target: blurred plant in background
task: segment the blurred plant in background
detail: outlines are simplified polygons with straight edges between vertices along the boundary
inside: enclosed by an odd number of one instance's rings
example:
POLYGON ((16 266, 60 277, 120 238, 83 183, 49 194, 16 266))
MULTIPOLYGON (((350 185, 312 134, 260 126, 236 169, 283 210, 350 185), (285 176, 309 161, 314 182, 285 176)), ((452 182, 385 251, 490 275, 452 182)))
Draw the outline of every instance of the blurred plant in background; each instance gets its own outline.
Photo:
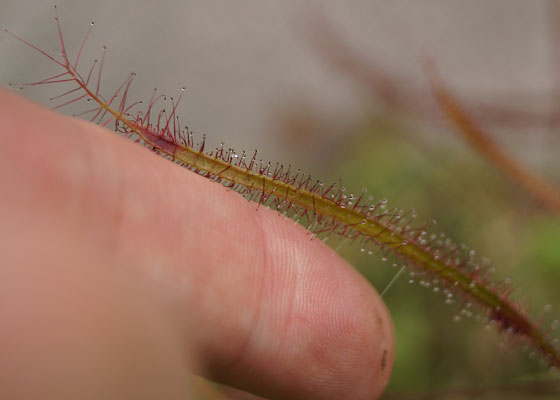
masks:
MULTIPOLYGON (((426 73, 428 90, 422 90, 376 65, 374 54, 359 54, 324 16, 314 16, 309 23, 308 36, 321 61, 332 67, 334 79, 349 79, 371 95, 370 113, 364 116, 332 115, 310 101, 298 99, 292 107, 284 107, 277 119, 287 147, 298 150, 296 164, 315 164, 317 178, 337 176, 353 192, 364 186, 375 196, 387 197, 394 206, 415 209, 421 218, 437 220, 437 228, 458 242, 465 243, 487 258, 497 277, 517 284, 516 296, 522 295, 534 314, 541 316, 543 326, 557 332, 560 313, 560 139, 558 131, 560 103, 551 111, 533 111, 532 98, 518 98, 527 108, 471 100, 463 105, 433 70, 426 73), (537 172, 524 165, 522 144, 536 127, 546 127, 552 155, 537 172), (504 158, 513 168, 504 167, 504 158), (508 130, 523 132, 509 135, 508 130)), ((483 329, 487 319, 459 312, 461 304, 447 301, 428 279, 405 272, 383 296, 395 320, 397 351, 393 376, 385 398, 390 399, 427 398, 456 399, 557 398, 559 388, 531 350, 514 348, 492 329, 483 329)), ((350 246, 341 246, 341 252, 382 292, 399 271, 401 267, 357 251, 350 246)), ((560 8, 552 3, 551 26, 560 26, 560 8)), ((551 39, 559 43, 560 34, 551 39)))

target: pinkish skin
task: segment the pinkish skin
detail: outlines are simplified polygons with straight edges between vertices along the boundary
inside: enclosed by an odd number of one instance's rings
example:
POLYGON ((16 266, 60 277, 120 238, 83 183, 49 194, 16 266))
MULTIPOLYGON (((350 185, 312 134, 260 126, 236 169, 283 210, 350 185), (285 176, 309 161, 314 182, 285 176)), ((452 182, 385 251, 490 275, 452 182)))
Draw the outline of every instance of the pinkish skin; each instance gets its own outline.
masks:
POLYGON ((144 148, 89 123, 60 116, 3 90, 0 94, 0 185, 2 192, 0 206, 0 319, 3 327, 0 334, 0 398, 78 398, 85 388, 96 398, 189 398, 188 372, 193 371, 269 398, 312 399, 370 399, 378 397, 388 381, 394 357, 394 339, 389 313, 370 284, 321 241, 310 240, 306 230, 265 207, 258 208, 236 194, 151 153, 144 148))

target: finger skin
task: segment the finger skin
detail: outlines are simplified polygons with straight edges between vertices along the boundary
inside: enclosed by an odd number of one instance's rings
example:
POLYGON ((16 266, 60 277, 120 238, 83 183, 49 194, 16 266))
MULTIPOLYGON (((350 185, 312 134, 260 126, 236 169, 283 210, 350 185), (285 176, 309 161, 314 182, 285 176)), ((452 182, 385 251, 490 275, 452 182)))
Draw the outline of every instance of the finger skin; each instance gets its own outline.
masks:
MULTIPOLYGON (((136 351, 135 365, 157 360, 170 377, 155 376, 151 385, 157 386, 160 378, 180 396, 186 393, 187 381, 180 378, 189 367, 188 359, 195 357, 195 372, 268 398, 288 399, 375 399, 386 385, 393 364, 394 342, 390 316, 373 288, 350 266, 319 240, 310 240, 304 228, 270 210, 245 201, 241 196, 152 154, 148 150, 86 122, 58 116, 15 95, 0 93, 0 182, 3 200, 0 204, 0 272, 11 279, 0 280, 0 317, 14 322, 6 334, 0 333, 0 353, 5 346, 22 352, 32 341, 42 360, 49 359, 49 375, 64 376, 75 362, 76 345, 95 349, 88 352, 101 371, 107 361, 128 354, 117 350, 127 337, 135 338, 130 346, 136 351), (39 327, 47 333, 18 335, 23 323, 34 325, 36 312, 50 317, 42 319, 39 327), (66 325, 89 327, 72 340, 57 340, 66 325), (103 314, 100 310, 110 310, 107 324, 87 324, 91 315, 103 314), (84 304, 80 313, 66 304, 84 304), (104 288, 102 297, 90 282, 104 288), (15 301, 22 307, 7 307, 15 301), (40 298, 33 293, 47 293, 40 298)), ((23 381, 32 383, 47 365, 33 363, 34 353, 28 353, 11 375, 32 371, 23 381)), ((2 371, 18 357, 15 350, 0 358, 2 371)), ((139 369, 138 376, 143 377, 150 368, 139 369)), ((124 367, 129 360, 113 360, 124 367)))

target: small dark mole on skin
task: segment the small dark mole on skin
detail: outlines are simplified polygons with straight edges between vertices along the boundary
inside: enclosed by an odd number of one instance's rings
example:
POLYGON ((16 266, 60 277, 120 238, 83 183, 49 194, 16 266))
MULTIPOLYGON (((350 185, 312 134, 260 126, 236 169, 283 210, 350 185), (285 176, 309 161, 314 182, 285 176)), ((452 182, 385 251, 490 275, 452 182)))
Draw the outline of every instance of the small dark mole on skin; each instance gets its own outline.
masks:
POLYGON ((386 367, 387 361, 387 357, 388 351, 384 349, 381 361, 381 370, 383 371, 386 367))

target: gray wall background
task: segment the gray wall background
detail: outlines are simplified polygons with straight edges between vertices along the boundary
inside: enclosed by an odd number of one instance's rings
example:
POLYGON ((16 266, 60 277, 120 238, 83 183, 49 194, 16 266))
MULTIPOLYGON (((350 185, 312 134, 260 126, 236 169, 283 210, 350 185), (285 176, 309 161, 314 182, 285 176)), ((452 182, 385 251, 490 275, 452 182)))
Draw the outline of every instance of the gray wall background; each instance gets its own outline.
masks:
MULTIPOLYGON (((110 91, 132 70, 138 73, 132 98, 148 98, 154 86, 171 95, 186 83, 188 89, 181 112, 182 118, 196 133, 205 132, 216 141, 223 140, 239 148, 268 150, 271 118, 280 103, 301 96, 309 98, 333 112, 359 109, 363 101, 362 93, 331 70, 304 37, 309 15, 319 10, 333 22, 356 49, 415 84, 422 85, 425 80, 420 58, 427 52, 434 56, 446 80, 464 96, 484 96, 506 102, 515 100, 511 93, 523 92, 534 93, 549 92, 557 80, 549 36, 549 1, 539 0, 395 0, 391 1, 369 0, 335 1, 210 0, 198 1, 161 0, 157 1, 135 0, 57 0, 65 37, 70 52, 75 51, 91 20, 95 21, 95 28, 85 53, 84 63, 99 56, 101 45, 106 44, 109 48, 103 76, 105 92, 110 91)), ((36 0, 0 0, 0 24, 47 50, 58 51, 52 1, 36 0)), ((28 81, 45 76, 57 69, 2 31, 0 35, 0 84, 16 81, 28 81)), ((44 102, 53 92, 29 91, 26 95, 44 102)))

